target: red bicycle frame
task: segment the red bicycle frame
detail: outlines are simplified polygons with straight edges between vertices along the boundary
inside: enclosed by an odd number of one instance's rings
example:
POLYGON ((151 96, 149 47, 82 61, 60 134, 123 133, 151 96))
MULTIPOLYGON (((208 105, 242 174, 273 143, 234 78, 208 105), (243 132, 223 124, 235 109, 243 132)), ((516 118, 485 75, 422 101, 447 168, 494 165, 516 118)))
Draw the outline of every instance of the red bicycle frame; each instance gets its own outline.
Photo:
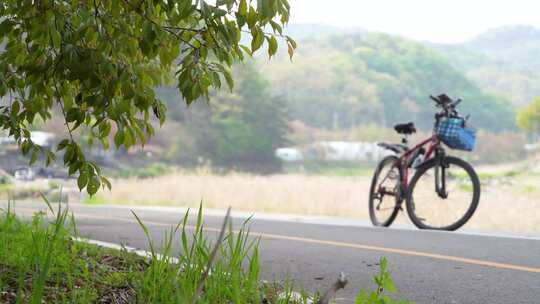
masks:
POLYGON ((434 152, 436 148, 440 146, 440 141, 439 137, 434 133, 431 137, 421 142, 412 148, 413 149, 406 150, 404 154, 400 156, 398 160, 394 166, 397 166, 403 168, 403 179, 401 182, 403 189, 404 190, 408 188, 409 178, 409 168, 408 164, 410 163, 410 158, 415 152, 420 150, 423 146, 429 145, 425 153, 424 161, 428 160, 432 157, 434 152))

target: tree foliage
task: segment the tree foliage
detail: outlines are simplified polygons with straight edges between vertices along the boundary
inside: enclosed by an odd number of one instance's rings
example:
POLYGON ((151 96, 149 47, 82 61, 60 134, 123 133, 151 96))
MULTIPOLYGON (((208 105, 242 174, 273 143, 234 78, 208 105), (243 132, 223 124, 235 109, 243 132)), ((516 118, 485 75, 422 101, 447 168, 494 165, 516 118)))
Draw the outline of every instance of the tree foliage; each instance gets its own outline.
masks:
POLYGON ((540 97, 536 97, 529 105, 523 108, 518 112, 516 117, 516 121, 518 125, 523 131, 532 133, 535 132, 540 132, 540 97))
MULTIPOLYGON (((265 173, 272 172, 280 169, 280 161, 273 155, 276 149, 285 145, 288 127, 286 102, 282 97, 271 94, 268 82, 257 70, 257 65, 250 63, 234 67, 234 74, 237 85, 232 92, 211 97, 212 103, 200 103, 191 107, 188 112, 183 109, 176 109, 175 113, 185 113, 171 118, 180 123, 172 133, 174 137, 169 139, 165 145, 170 147, 172 153, 168 153, 168 159, 181 162, 185 165, 197 163, 199 157, 209 160, 216 167, 223 169, 235 169, 253 171, 265 173), (181 134, 189 134, 189 139, 184 138, 181 134)), ((164 96, 163 100, 169 105, 175 104, 174 96, 166 93, 170 90, 164 88, 159 91, 164 96)))
POLYGON ((7 0, 0 3, 0 44, 4 48, 0 55, 0 96, 3 100, 0 110, 0 126, 16 139, 24 154, 31 154, 31 162, 35 162, 40 154, 46 154, 47 163, 54 160, 56 152, 61 151, 70 174, 78 174, 78 186, 93 195, 102 185, 110 187, 110 183, 101 174, 99 166, 87 159, 81 149, 78 135, 85 132, 92 141, 96 139, 107 149, 111 137, 115 146, 128 148, 136 144, 143 144, 155 133, 150 118, 156 116, 162 124, 165 120, 166 106, 155 94, 155 87, 172 78, 185 102, 189 104, 203 97, 208 97, 210 88, 218 88, 225 82, 232 88, 233 80, 229 69, 231 65, 258 50, 266 43, 269 57, 276 53, 278 45, 276 36, 282 37, 286 42, 291 57, 297 44, 289 37, 282 35, 282 28, 289 20, 289 5, 287 0, 219 0, 215 1, 193 0, 162 1, 158 0, 77 0, 71 1, 49 0, 7 0), (30 130, 37 117, 48 121, 56 111, 63 117, 70 136, 61 141, 56 151, 47 151, 30 141, 30 130), (242 35, 247 35, 251 43, 248 47, 241 44, 242 35), (267 28, 272 28, 272 33, 263 32, 267 28))
POLYGON ((211 140, 209 149, 204 149, 204 153, 218 165, 230 168, 235 167, 262 172, 268 172, 275 171, 280 168, 280 162, 274 155, 275 150, 284 145, 287 130, 286 111, 286 104, 282 97, 271 95, 267 81, 258 73, 253 65, 249 65, 239 70, 236 75, 240 83, 239 89, 229 96, 225 98, 214 108, 209 126, 212 132, 213 136, 209 138, 200 138, 207 143, 211 140))

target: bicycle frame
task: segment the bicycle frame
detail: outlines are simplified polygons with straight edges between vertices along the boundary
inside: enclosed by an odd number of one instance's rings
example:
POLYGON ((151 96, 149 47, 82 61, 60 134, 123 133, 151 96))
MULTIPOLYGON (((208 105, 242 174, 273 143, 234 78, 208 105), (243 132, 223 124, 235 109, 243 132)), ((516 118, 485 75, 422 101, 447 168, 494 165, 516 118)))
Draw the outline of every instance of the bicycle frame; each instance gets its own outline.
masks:
POLYGON ((402 172, 402 179, 401 183, 403 192, 407 190, 409 182, 409 168, 408 164, 410 161, 411 156, 428 144, 428 147, 425 153, 424 161, 429 160, 433 155, 436 149, 440 147, 440 140, 436 134, 433 134, 431 137, 419 143, 411 149, 407 150, 400 156, 398 160, 394 165, 396 167, 401 168, 402 172))

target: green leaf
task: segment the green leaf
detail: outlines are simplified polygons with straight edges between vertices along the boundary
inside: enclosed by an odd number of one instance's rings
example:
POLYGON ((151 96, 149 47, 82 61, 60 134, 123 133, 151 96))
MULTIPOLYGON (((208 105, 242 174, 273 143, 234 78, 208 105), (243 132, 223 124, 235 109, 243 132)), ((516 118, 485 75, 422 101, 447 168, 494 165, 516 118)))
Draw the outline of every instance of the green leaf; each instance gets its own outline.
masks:
POLYGON ((228 86, 231 91, 234 89, 234 81, 231 73, 230 70, 226 69, 224 70, 223 71, 223 75, 226 81, 228 86))
POLYGON ((287 42, 291 45, 293 49, 296 49, 297 48, 297 44, 295 40, 291 37, 290 36, 286 36, 286 38, 287 42))
POLYGON ((57 147, 57 151, 60 151, 66 148, 70 142, 70 140, 66 139, 63 140, 59 143, 57 147))
POLYGON ((104 186, 107 187, 108 190, 110 191, 112 188, 112 186, 110 182, 107 178, 103 177, 101 177, 101 181, 104 186))
POLYGON ((214 14, 214 18, 219 18, 225 16, 227 13, 227 11, 222 9, 215 9, 213 10, 214 14))
POLYGON ((246 0, 241 0, 238 7, 238 14, 241 16, 246 16, 247 12, 248 12, 247 8, 247 4, 246 0))
POLYGON ((389 276, 383 280, 382 288, 387 291, 391 293, 394 293, 396 290, 394 283, 391 277, 389 276))
POLYGON ((280 33, 278 34, 282 35, 282 30, 283 32, 282 26, 278 24, 278 23, 272 20, 270 20, 270 24, 275 34, 276 33, 280 33))
POLYGON ((126 148, 127 149, 135 143, 135 138, 133 132, 134 131, 130 128, 127 128, 125 132, 124 133, 124 139, 123 144, 126 148))
POLYGON ((90 27, 89 27, 86 32, 85 38, 86 42, 90 44, 90 45, 94 45, 96 43, 98 36, 96 32, 90 27))
POLYGON ((115 135, 114 140, 116 147, 119 148, 124 142, 124 131, 120 129, 120 130, 117 131, 115 135))
POLYGON ((252 53, 256 52, 262 45, 264 41, 264 36, 263 32, 259 29, 256 29, 253 33, 251 44, 251 49, 252 53))
POLYGON ((11 106, 11 115, 14 116, 18 114, 20 110, 20 103, 18 101, 14 101, 11 106))
POLYGON ((7 34, 11 32, 12 29, 14 24, 11 20, 7 19, 0 23, 0 36, 7 36, 7 34))
POLYGON ((31 158, 29 164, 32 165, 37 161, 37 151, 35 150, 33 150, 31 154, 31 158))
POLYGON ((32 146, 31 142, 27 141, 23 141, 21 145, 21 148, 23 155, 29 154, 28 153, 32 146))
POLYGON ((57 49, 59 49, 61 46, 61 35, 56 29, 52 28, 51 27, 50 32, 51 38, 53 43, 53 47, 57 49))
POLYGON ((56 158, 54 153, 50 151, 47 151, 46 167, 47 166, 49 166, 53 161, 54 163, 55 158, 56 158))
POLYGON ((289 43, 288 44, 288 53, 290 60, 292 60, 294 55, 294 50, 293 46, 289 43))
POLYGON ((93 195, 98 191, 100 186, 100 182, 96 175, 91 175, 93 176, 90 176, 87 186, 87 193, 92 196, 93 195))
POLYGON ((250 5, 249 10, 249 12, 247 16, 247 20, 248 26, 251 30, 255 28, 255 24, 257 23, 258 17, 256 10, 252 7, 250 5))
POLYGON ((244 45, 240 45, 240 48, 247 54, 252 57, 253 53, 252 53, 250 48, 244 45))
POLYGON ((388 262, 386 258, 387 257, 381 257, 380 260, 380 266, 381 272, 385 272, 386 271, 388 266, 388 262))
POLYGON ((363 289, 359 291, 355 299, 355 304, 368 304, 370 301, 368 293, 363 289))
POLYGON ((84 189, 88 183, 88 172, 86 171, 81 171, 79 176, 77 180, 77 184, 79 189, 80 190, 84 189))
POLYGON ((268 38, 267 36, 268 46, 268 54, 270 58, 274 55, 276 54, 278 47, 278 43, 275 37, 276 36, 269 36, 268 38))
POLYGON ((79 162, 73 162, 69 165, 68 174, 69 176, 73 175, 81 166, 81 163, 79 162))

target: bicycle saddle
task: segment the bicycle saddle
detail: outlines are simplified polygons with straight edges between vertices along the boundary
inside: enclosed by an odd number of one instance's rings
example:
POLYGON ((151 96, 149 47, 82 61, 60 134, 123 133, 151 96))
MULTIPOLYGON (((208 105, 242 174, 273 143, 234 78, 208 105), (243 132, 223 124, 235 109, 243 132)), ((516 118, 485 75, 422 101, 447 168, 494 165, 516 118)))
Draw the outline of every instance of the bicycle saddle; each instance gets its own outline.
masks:
POLYGON ((411 123, 402 124, 398 124, 394 126, 395 131, 400 134, 406 134, 406 135, 415 133, 416 131, 416 127, 415 129, 414 123, 410 122, 411 123))

